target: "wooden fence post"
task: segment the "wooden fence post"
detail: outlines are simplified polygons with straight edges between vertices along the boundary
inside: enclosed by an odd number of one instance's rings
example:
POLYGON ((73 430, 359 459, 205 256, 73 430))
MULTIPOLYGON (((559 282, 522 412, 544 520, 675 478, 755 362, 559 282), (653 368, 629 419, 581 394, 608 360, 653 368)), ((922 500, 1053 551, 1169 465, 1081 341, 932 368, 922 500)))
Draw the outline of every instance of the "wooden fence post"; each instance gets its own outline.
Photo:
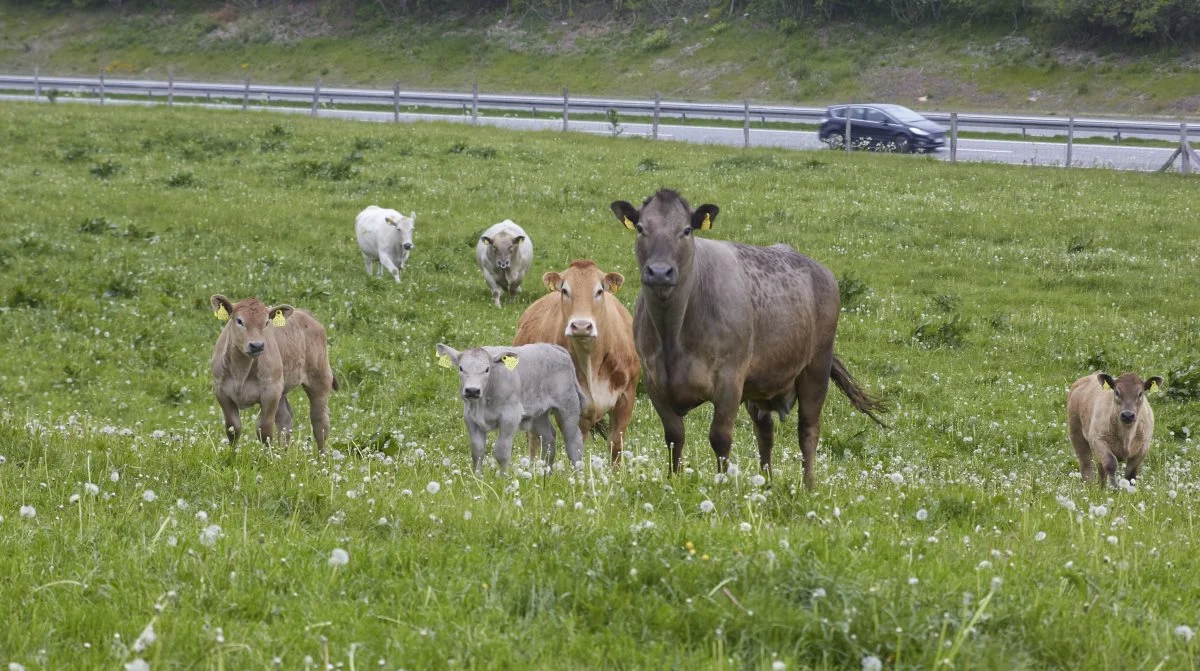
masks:
POLYGON ((399 123, 400 117, 400 84, 399 80, 394 81, 393 96, 393 101, 394 105, 393 114, 395 123, 399 123))
POLYGON ((105 97, 106 91, 104 70, 102 68, 99 72, 99 81, 100 89, 99 87, 100 102, 101 106, 105 104, 105 97))
POLYGON ((472 123, 476 125, 478 124, 479 113, 478 108, 478 103, 479 89, 477 81, 473 83, 472 96, 472 123))
POLYGON ((247 111, 248 107, 249 94, 250 86, 250 78, 247 74, 244 78, 244 86, 242 104, 242 111, 247 111))
POLYGON ((744 112, 743 135, 743 147, 747 149, 750 145, 750 119, 749 104, 748 100, 744 100, 744 112))
POLYGON ((173 74, 173 66, 168 66, 168 108, 173 110, 174 77, 173 74))
POLYGON ((563 118, 562 129, 564 132, 568 130, 569 104, 569 93, 567 87, 563 87, 563 118))
POLYGON ((851 108, 848 104, 844 110, 845 126, 845 134, 844 136, 845 152, 851 152, 852 134, 852 129, 851 131, 852 123, 851 108))
POLYGON ((1066 163, 1064 167, 1069 168, 1071 167, 1073 152, 1073 142, 1074 120, 1073 115, 1069 117, 1068 124, 1068 130, 1066 150, 1066 163))
POLYGON ((1180 142, 1181 164, 1181 170, 1182 174, 1187 175, 1191 174, 1191 153, 1190 146, 1188 142, 1187 131, 1187 126, 1186 122, 1180 122, 1180 142))
POLYGON ((319 75, 316 80, 313 92, 313 95, 311 111, 311 116, 318 116, 318 109, 321 79, 319 75))
POLYGON ((957 160, 958 124, 958 117, 957 112, 952 112, 950 116, 950 160, 952 164, 955 164, 957 160))
POLYGON ((41 96, 40 75, 40 67, 35 65, 34 78, 34 93, 35 101, 39 100, 41 96))
POLYGON ((654 107, 652 129, 652 139, 658 139, 660 115, 661 96, 659 92, 655 92, 654 107))

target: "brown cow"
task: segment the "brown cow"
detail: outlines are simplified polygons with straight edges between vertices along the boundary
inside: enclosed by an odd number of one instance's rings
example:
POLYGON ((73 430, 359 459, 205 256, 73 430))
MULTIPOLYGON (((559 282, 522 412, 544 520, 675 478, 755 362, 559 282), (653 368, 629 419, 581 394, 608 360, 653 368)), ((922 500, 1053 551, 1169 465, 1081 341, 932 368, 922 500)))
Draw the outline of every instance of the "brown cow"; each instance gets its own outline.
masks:
POLYGON ((216 397, 222 409, 230 446, 234 448, 241 433, 240 409, 260 405, 256 434, 263 443, 273 442, 277 423, 281 432, 281 442, 286 444, 292 429, 292 411, 285 395, 296 386, 302 386, 309 399, 313 435, 319 451, 323 451, 329 429, 328 396, 339 387, 328 362, 326 332, 322 325, 308 313, 288 305, 279 305, 269 308, 255 298, 247 298, 233 305, 224 295, 212 295, 211 305, 216 317, 227 322, 214 348, 211 365, 216 397))
MULTIPOLYGON (((625 279, 618 273, 604 273, 592 260, 575 260, 563 273, 548 272, 542 278, 550 293, 534 302, 519 318, 514 345, 542 342, 558 344, 570 352, 580 387, 584 390, 587 405, 581 416, 580 428, 586 436, 607 413, 611 418, 608 437, 612 463, 618 465, 623 446, 623 438, 634 408, 639 369, 638 356, 633 342, 632 315, 612 293, 617 292, 625 279)), ((529 435, 530 459, 536 459, 540 453, 540 439, 532 431, 529 435)))
POLYGON ((720 209, 708 203, 694 210, 677 192, 664 189, 644 201, 641 210, 624 201, 612 202, 611 209, 627 228, 637 231, 636 254, 643 284, 635 305, 635 344, 643 366, 645 387, 664 427, 665 439, 672 452, 671 470, 680 470, 685 437, 683 416, 707 400, 714 404, 709 439, 722 471, 726 468, 738 406, 744 402, 754 425, 762 469, 770 473, 775 426, 772 411, 782 418, 798 403, 798 430, 806 487, 811 488, 820 419, 830 377, 858 409, 882 424, 874 413, 887 411, 881 403, 863 392, 833 351, 840 306, 839 289, 831 271, 782 243, 768 248, 696 238, 692 232, 710 228, 720 209))
POLYGON ((1154 426, 1153 412, 1144 393, 1164 384, 1162 377, 1154 376, 1144 381, 1135 373, 1125 373, 1115 380, 1103 371, 1078 379, 1071 387, 1068 398, 1068 433, 1079 461, 1082 480, 1086 482, 1093 479, 1093 454, 1099 463, 1100 473, 1095 480, 1102 485, 1106 480, 1112 488, 1117 488, 1116 474, 1118 461, 1126 462, 1125 478, 1131 481, 1135 478, 1147 453, 1154 426))

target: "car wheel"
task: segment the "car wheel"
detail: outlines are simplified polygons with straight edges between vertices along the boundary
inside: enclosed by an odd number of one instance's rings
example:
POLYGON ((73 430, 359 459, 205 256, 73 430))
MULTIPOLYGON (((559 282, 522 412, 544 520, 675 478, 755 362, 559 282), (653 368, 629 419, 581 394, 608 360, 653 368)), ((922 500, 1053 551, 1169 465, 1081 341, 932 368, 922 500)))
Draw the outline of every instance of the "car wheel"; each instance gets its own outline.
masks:
POLYGON ((894 136, 893 142, 896 153, 911 153, 912 147, 908 137, 902 134, 894 136))

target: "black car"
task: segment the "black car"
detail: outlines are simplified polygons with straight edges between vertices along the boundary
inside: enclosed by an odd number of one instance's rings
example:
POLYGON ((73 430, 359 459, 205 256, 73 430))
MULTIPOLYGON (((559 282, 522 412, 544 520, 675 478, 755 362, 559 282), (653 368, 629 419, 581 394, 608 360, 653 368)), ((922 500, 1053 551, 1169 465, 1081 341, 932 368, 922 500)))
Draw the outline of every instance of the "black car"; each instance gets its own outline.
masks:
POLYGON ((819 139, 833 147, 844 147, 847 109, 851 113, 851 145, 906 153, 913 151, 932 151, 945 145, 945 129, 938 124, 903 106, 891 104, 853 104, 828 107, 818 130, 819 139))

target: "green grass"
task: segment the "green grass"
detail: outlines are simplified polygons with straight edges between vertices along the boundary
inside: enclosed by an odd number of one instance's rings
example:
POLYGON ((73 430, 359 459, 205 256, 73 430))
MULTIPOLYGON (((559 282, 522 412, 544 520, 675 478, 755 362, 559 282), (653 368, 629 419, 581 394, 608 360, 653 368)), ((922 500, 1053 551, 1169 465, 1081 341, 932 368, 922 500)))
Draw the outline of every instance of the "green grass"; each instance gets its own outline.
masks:
POLYGON ((558 133, 517 133, 439 124, 386 125, 205 111, 0 105, 0 330, 0 544, 1 660, 41 668, 118 668, 140 656, 160 668, 303 668, 329 661, 345 668, 772 668, 855 668, 874 654, 889 668, 1032 668, 1189 669, 1200 657, 1177 627, 1199 628, 1200 562, 1194 550, 1198 471, 1191 425, 1200 409, 1197 352, 1194 178, 975 164, 952 166, 919 157, 732 149, 558 133), (781 428, 774 483, 757 487, 752 432, 743 416, 735 429, 736 477, 716 482, 704 407, 688 417, 687 474, 669 479, 660 427, 645 396, 638 399, 623 471, 588 465, 580 474, 471 476, 456 379, 434 365, 434 346, 510 343, 519 311, 540 294, 539 274, 584 256, 627 276, 620 297, 630 306, 639 288, 631 235, 607 211, 611 200, 638 198, 664 185, 723 208, 712 237, 795 246, 834 269, 846 296, 837 349, 861 382, 895 401, 891 430, 879 430, 834 391, 826 405, 815 492, 802 490, 793 418, 781 428), (248 440, 231 458, 209 381, 208 357, 220 327, 206 305, 215 292, 307 307, 330 331, 330 360, 344 387, 331 400, 331 455, 315 457, 303 422, 290 451, 269 451, 248 440), (1143 478, 1133 494, 1080 485, 1063 424, 1066 388, 1076 377, 1098 367, 1167 376, 1167 392, 1152 397, 1159 425, 1143 478), (537 257, 518 304, 495 310, 471 257, 475 233, 506 217, 526 227, 537 257), (415 249, 401 284, 365 277, 352 233, 353 215, 370 203, 417 211, 415 249), (134 642, 150 622, 158 639, 139 653, 134 642), (347 566, 327 564, 335 547, 350 552, 347 566))
POLYGON ((923 109, 1071 113, 1165 114, 1173 117, 1200 115, 1199 84, 1194 44, 1158 49, 1063 45, 1033 27, 962 25, 907 29, 869 23, 779 23, 754 16, 729 20, 702 17, 539 20, 532 14, 390 21, 364 10, 351 17, 335 3, 301 3, 260 10, 226 8, 216 11, 131 12, 83 11, 56 13, 12 2, 0 4, 0 71, 31 72, 36 64, 47 74, 94 74, 102 69, 114 76, 166 77, 169 66, 182 78, 240 81, 246 75, 259 82, 310 84, 320 75, 326 85, 388 85, 399 79, 408 88, 466 91, 476 81, 484 92, 558 93, 564 85, 575 94, 649 98, 657 91, 669 98, 759 101, 814 105, 878 98, 923 109))

